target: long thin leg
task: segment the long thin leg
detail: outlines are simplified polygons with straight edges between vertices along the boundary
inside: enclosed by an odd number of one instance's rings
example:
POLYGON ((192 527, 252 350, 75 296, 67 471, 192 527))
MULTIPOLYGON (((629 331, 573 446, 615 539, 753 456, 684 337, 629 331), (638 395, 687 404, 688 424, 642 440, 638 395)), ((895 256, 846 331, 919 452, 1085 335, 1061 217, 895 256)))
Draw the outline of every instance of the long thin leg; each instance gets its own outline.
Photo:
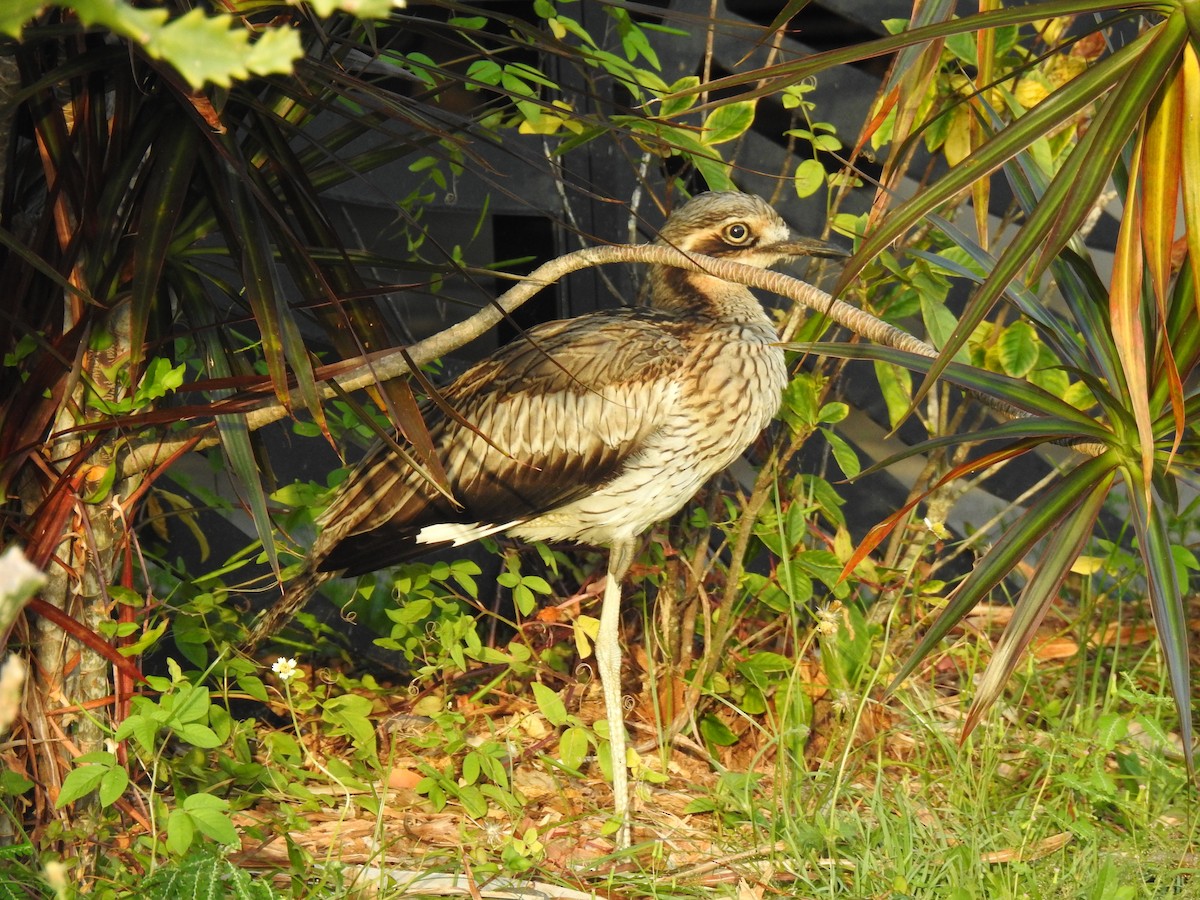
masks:
POLYGON ((611 766, 613 780, 614 812, 620 824, 616 837, 617 849, 627 848, 631 841, 631 826, 629 818, 628 771, 626 761, 626 737, 621 687, 621 653, 619 639, 621 584, 632 560, 634 545, 633 541, 616 541, 611 547, 599 628, 595 649, 605 703, 605 709, 610 739, 611 766))

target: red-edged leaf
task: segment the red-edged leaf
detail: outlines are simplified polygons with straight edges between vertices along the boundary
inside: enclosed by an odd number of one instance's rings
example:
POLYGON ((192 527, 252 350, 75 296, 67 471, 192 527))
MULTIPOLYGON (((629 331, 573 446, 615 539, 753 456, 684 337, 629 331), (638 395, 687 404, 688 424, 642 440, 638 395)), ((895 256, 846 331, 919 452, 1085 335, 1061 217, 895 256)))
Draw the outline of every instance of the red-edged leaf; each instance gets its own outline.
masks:
POLYGON ((137 239, 133 244, 130 331, 130 377, 134 384, 141 366, 144 342, 152 305, 159 295, 161 276, 182 210, 194 167, 198 144, 193 133, 183 128, 166 130, 154 144, 151 156, 153 166, 142 194, 142 203, 137 225, 137 239))
MULTIPOLYGON (((1087 132, 1056 175, 1028 221, 1001 256, 984 286, 972 297, 934 367, 929 372, 913 396, 912 406, 919 404, 949 361, 1003 294, 1008 283, 1024 271, 1029 279, 1038 277, 1073 236, 1094 205, 1095 198, 1104 187, 1132 131, 1187 38, 1186 26, 1179 16, 1173 16, 1147 34, 1148 40, 1138 53, 1136 71, 1128 73, 1105 100, 1087 132)), ((1054 93, 1071 90, 1070 86, 1054 93)))
MULTIPOLYGON (((1189 261, 1195 284, 1200 285, 1200 61, 1195 47, 1189 43, 1184 50, 1181 66, 1183 85, 1183 117, 1181 148, 1183 209, 1189 261)), ((1200 315, 1200 291, 1195 297, 1196 312, 1200 315)))
POLYGON ((844 566, 838 580, 845 580, 862 561, 900 524, 906 520, 911 511, 931 494, 954 480, 1000 464, 1025 453, 1042 442, 1026 440, 956 466, 933 485, 920 493, 894 513, 870 529, 844 566))
MULTIPOLYGON (((1186 123, 1184 106, 1184 72, 1181 66, 1175 72, 1148 112, 1148 124, 1145 132, 1141 184, 1143 250, 1152 283, 1158 322, 1167 323, 1170 319, 1170 285, 1178 200, 1182 177, 1183 129, 1186 123)), ((1174 456, 1183 438, 1185 427, 1183 384, 1171 342, 1165 334, 1159 340, 1160 355, 1154 360, 1154 373, 1149 390, 1153 394, 1153 384, 1165 381, 1174 417, 1174 438, 1167 465, 1174 456)))
POLYGON ((1143 35, 1071 81, 1069 85, 1053 93, 1031 110, 970 155, 934 184, 928 186, 892 211, 878 227, 866 235, 855 257, 846 264, 832 293, 837 296, 876 255, 921 221, 931 212, 994 171, 1046 134, 1047 130, 1069 119, 1101 97, 1138 62, 1139 55, 1151 41, 1150 35, 1143 35))
MULTIPOLYGON (((1029 417, 1011 420, 997 426, 972 432, 945 434, 907 447, 861 471, 852 481, 857 481, 876 472, 881 471, 898 462, 916 455, 927 455, 933 451, 962 444, 974 444, 999 440, 1014 441, 1032 439, 1042 443, 1078 440, 1082 437, 1075 422, 1055 417, 1029 417)), ((1087 432, 1085 439, 1100 442, 1105 440, 1107 434, 1098 428, 1093 432, 1087 432)))
MULTIPOLYGON (((976 39, 976 72, 975 83, 976 89, 986 102, 986 90, 993 80, 996 34, 993 28, 978 31, 976 39)), ((989 245, 989 231, 988 214, 990 203, 990 178, 980 178, 972 186, 972 197, 977 236, 980 246, 986 249, 989 245)), ((972 151, 985 143, 984 120, 979 116, 973 116, 970 121, 970 138, 972 151)), ((980 0, 979 11, 984 12, 999 8, 999 0, 980 0)))
POLYGON ((1181 67, 1166 83, 1148 110, 1142 147, 1141 194, 1142 245, 1153 288, 1161 309, 1165 308, 1171 271, 1171 256, 1175 233, 1178 194, 1182 172, 1182 150, 1184 119, 1184 72, 1181 67))
MULTIPOLYGON (((1144 481, 1142 488, 1148 497, 1153 466, 1154 436, 1148 389, 1149 377, 1144 323, 1146 314, 1142 304, 1143 270, 1141 205, 1133 195, 1126 200, 1115 252, 1110 297, 1110 319, 1113 339, 1120 359, 1127 393, 1139 436, 1144 481)), ((1140 140, 1135 146, 1130 175, 1130 189, 1135 190, 1141 170, 1143 144, 1140 140)))
MULTIPOLYGON (((1027 25, 1040 20, 1060 16, 1110 15, 1113 11, 1111 0, 1048 0, 1033 6, 1019 6, 955 19, 913 29, 873 41, 803 57, 799 60, 728 76, 679 92, 677 97, 701 93, 725 92, 753 83, 755 87, 737 95, 732 99, 745 100, 772 94, 784 86, 843 64, 848 64, 897 52, 907 47, 958 34, 973 34, 981 29, 1027 25)), ((1121 6, 1121 11, 1127 18, 1145 9, 1159 10, 1162 6, 1148 0, 1121 6)), ((706 106, 694 107, 692 111, 704 110, 706 106)))
MULTIPOLYGON (((890 67, 887 81, 881 90, 880 116, 872 129, 864 129, 862 141, 866 141, 888 113, 894 111, 891 143, 896 150, 888 155, 868 217, 867 230, 871 231, 883 217, 905 174, 905 166, 910 157, 904 148, 913 136, 913 127, 919 110, 926 100, 931 82, 938 73, 946 37, 937 37, 922 45, 909 45, 897 53, 890 67)), ((951 21, 954 13, 954 3, 943 0, 916 4, 908 31, 920 30, 923 26, 951 21)))

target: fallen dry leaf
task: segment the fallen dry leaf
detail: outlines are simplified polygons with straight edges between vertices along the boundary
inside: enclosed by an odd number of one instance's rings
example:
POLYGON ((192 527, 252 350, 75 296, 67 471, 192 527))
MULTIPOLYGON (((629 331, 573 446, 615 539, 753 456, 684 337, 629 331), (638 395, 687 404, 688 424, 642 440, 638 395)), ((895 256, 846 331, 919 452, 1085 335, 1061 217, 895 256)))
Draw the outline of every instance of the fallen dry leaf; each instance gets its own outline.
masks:
POLYGON ((1008 849, 981 854, 981 861, 988 863, 1002 863, 1018 861, 1027 861, 1041 858, 1059 850, 1073 839, 1073 835, 1069 832, 1061 832, 1050 836, 1032 845, 1021 848, 1008 849))

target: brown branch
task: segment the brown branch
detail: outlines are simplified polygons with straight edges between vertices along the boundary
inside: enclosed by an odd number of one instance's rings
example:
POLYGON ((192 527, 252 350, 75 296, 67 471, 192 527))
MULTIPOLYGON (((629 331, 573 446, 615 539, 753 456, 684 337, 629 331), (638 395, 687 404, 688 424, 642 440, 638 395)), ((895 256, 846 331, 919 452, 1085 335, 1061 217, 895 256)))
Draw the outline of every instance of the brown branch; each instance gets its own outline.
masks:
MULTIPOLYGON (((355 391, 411 372, 405 353, 418 366, 435 360, 481 336, 542 289, 573 272, 592 266, 616 263, 639 263, 675 266, 690 271, 703 272, 726 280, 773 292, 818 313, 858 335, 875 343, 929 357, 937 357, 937 350, 925 342, 805 282, 782 273, 700 255, 688 255, 673 247, 651 244, 595 246, 574 251, 542 265, 490 304, 465 320, 407 348, 370 360, 332 379, 334 383, 320 387, 322 397, 329 399, 341 392, 355 391)), ((133 446, 123 458, 121 476, 127 478, 144 472, 180 450, 185 443, 194 442, 196 450, 217 444, 216 434, 196 439, 195 434, 169 441, 149 441, 133 446)), ((287 405, 275 404, 245 413, 247 427, 253 431, 291 415, 287 405)), ((296 408, 303 405, 298 390, 293 390, 290 400, 296 408)))

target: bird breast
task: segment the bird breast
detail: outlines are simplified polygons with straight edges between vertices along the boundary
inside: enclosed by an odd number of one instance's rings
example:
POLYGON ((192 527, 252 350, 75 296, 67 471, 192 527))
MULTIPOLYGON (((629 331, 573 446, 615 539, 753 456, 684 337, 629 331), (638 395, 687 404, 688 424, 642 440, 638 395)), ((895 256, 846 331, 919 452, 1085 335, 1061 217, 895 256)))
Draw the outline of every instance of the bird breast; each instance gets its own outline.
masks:
POLYGON ((689 352, 671 377, 656 379, 654 385, 629 394, 628 402, 644 404, 643 414, 656 421, 638 449, 610 481, 587 495, 510 529, 511 534, 527 540, 561 541, 566 537, 588 543, 605 544, 634 537, 678 511, 708 480, 736 460, 776 414, 787 379, 785 357, 770 323, 764 315, 760 323, 706 323, 705 327, 689 328, 684 338, 689 352))

